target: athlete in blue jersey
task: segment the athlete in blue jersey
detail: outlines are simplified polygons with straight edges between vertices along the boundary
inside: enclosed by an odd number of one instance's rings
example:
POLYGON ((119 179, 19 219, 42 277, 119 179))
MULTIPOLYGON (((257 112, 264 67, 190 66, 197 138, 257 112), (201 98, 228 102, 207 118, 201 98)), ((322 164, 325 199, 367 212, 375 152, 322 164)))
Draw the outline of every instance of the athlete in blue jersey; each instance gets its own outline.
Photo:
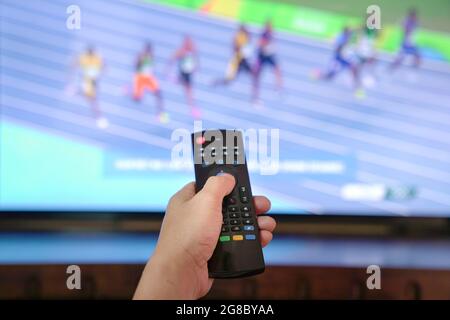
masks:
POLYGON ((357 63, 350 60, 345 52, 347 47, 350 43, 352 38, 353 32, 349 27, 345 27, 336 39, 332 62, 330 68, 323 73, 319 72, 313 75, 316 78, 327 80, 333 79, 340 71, 344 70, 348 70, 351 72, 353 79, 355 91, 355 96, 359 98, 364 98, 364 92, 361 87, 359 76, 359 71, 357 63))
POLYGON ((282 83, 282 77, 280 68, 276 57, 272 24, 269 20, 265 25, 265 27, 259 39, 258 46, 258 52, 256 64, 254 68, 254 100, 257 101, 259 100, 259 89, 261 73, 263 69, 267 66, 272 68, 275 74, 276 79, 277 83, 277 89, 281 91, 282 83))
POLYGON ((421 64, 421 57, 420 52, 416 44, 414 43, 413 36, 418 26, 418 22, 417 13, 415 9, 410 9, 403 23, 403 37, 401 47, 399 52, 391 67, 393 69, 397 68, 402 62, 407 55, 412 55, 414 58, 414 66, 417 67, 421 64))

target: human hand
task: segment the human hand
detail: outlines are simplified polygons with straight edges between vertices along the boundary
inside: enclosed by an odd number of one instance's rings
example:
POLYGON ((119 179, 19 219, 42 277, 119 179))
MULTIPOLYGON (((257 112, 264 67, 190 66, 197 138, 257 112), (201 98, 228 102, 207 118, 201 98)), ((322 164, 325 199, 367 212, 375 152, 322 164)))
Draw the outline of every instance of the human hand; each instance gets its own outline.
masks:
MULTIPOLYGON (((155 251, 145 268, 133 299, 196 299, 206 295, 212 286, 213 280, 208 277, 207 262, 211 257, 218 241, 222 224, 222 199, 233 190, 235 183, 234 176, 227 174, 210 177, 201 191, 195 194, 195 186, 194 182, 188 184, 175 194, 169 202, 163 222, 155 251)), ((272 233, 277 223, 272 217, 264 216, 258 216, 261 243, 264 248, 272 239, 272 233)), ((265 214, 270 208, 270 202, 265 196, 254 196, 254 206, 258 215, 265 214)))

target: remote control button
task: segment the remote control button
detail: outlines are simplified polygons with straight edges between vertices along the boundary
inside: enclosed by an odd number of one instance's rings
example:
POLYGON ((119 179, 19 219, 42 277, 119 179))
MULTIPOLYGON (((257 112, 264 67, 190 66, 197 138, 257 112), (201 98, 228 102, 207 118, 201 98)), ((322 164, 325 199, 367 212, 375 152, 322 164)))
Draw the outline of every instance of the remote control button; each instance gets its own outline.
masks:
POLYGON ((231 231, 236 232, 236 231, 240 231, 241 229, 241 227, 237 226, 233 226, 232 228, 231 226, 231 231))
POLYGON ((251 219, 246 219, 246 221, 245 219, 243 223, 246 225, 254 224, 253 223, 251 219))
POLYGON ((219 240, 221 241, 219 242, 225 242, 230 241, 230 236, 220 236, 219 240))
POLYGON ((250 212, 250 207, 248 206, 242 206, 241 209, 242 212, 250 212))
POLYGON ((254 226, 252 225, 245 225, 244 227, 244 231, 254 231, 254 226))
POLYGON ((238 208, 235 206, 230 206, 228 209, 228 211, 234 213, 238 212, 238 208))
POLYGON ((242 203, 248 203, 248 201, 249 201, 247 196, 241 196, 240 200, 241 200, 242 203))
POLYGON ((239 186, 239 193, 242 195, 246 195, 247 191, 247 188, 245 186, 241 186, 240 188, 239 186))
POLYGON ((233 235, 233 238, 231 238, 235 241, 239 241, 243 240, 243 235, 233 235))
POLYGON ((198 136, 197 138, 196 136, 196 140, 195 138, 197 144, 200 145, 204 144, 206 142, 206 138, 203 136, 198 136))
POLYGON ((240 224, 240 221, 236 219, 232 219, 234 220, 230 220, 230 224, 232 225, 236 225, 240 224))
POLYGON ((229 230, 229 228, 224 226, 222 226, 221 232, 228 232, 229 230))
POLYGON ((230 213, 229 216, 229 218, 239 218, 239 214, 237 213, 230 213))
POLYGON ((248 213, 243 213, 242 216, 244 218, 250 218, 251 216, 251 214, 247 212, 248 213))
POLYGON ((236 198, 232 197, 230 197, 227 199, 227 203, 231 205, 232 205, 236 204, 237 200, 236 202, 236 198))
POLYGON ((248 240, 256 240, 256 235, 252 234, 247 234, 246 236, 245 234, 245 239, 248 240))

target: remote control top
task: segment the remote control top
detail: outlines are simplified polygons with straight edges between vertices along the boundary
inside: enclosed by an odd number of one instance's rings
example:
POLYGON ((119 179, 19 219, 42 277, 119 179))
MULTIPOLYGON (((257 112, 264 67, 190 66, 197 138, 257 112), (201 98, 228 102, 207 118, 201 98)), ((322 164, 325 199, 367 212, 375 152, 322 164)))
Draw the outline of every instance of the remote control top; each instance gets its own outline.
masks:
POLYGON ((236 185, 232 192, 224 198, 222 209, 223 223, 218 243, 213 255, 208 264, 210 276, 217 278, 230 278, 246 276, 263 272, 265 267, 260 241, 256 215, 254 207, 249 178, 245 157, 242 132, 234 130, 210 130, 192 134, 192 140, 197 191, 201 190, 209 177, 222 173, 229 173, 235 177, 236 185))

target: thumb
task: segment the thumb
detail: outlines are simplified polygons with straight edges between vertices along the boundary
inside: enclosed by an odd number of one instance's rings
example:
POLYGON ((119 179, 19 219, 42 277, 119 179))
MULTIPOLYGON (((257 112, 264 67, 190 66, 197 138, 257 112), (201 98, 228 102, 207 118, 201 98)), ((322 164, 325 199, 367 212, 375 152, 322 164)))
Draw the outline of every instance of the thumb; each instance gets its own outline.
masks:
POLYGON ((205 197, 209 199, 209 201, 213 201, 218 203, 222 203, 223 198, 230 193, 233 189, 235 185, 235 178, 231 174, 225 173, 223 174, 209 177, 202 190, 197 194, 201 197, 205 197))
POLYGON ((191 183, 186 184, 183 188, 173 195, 170 202, 173 202, 182 203, 187 201, 194 197, 195 193, 195 183, 193 182, 189 182, 191 183))

